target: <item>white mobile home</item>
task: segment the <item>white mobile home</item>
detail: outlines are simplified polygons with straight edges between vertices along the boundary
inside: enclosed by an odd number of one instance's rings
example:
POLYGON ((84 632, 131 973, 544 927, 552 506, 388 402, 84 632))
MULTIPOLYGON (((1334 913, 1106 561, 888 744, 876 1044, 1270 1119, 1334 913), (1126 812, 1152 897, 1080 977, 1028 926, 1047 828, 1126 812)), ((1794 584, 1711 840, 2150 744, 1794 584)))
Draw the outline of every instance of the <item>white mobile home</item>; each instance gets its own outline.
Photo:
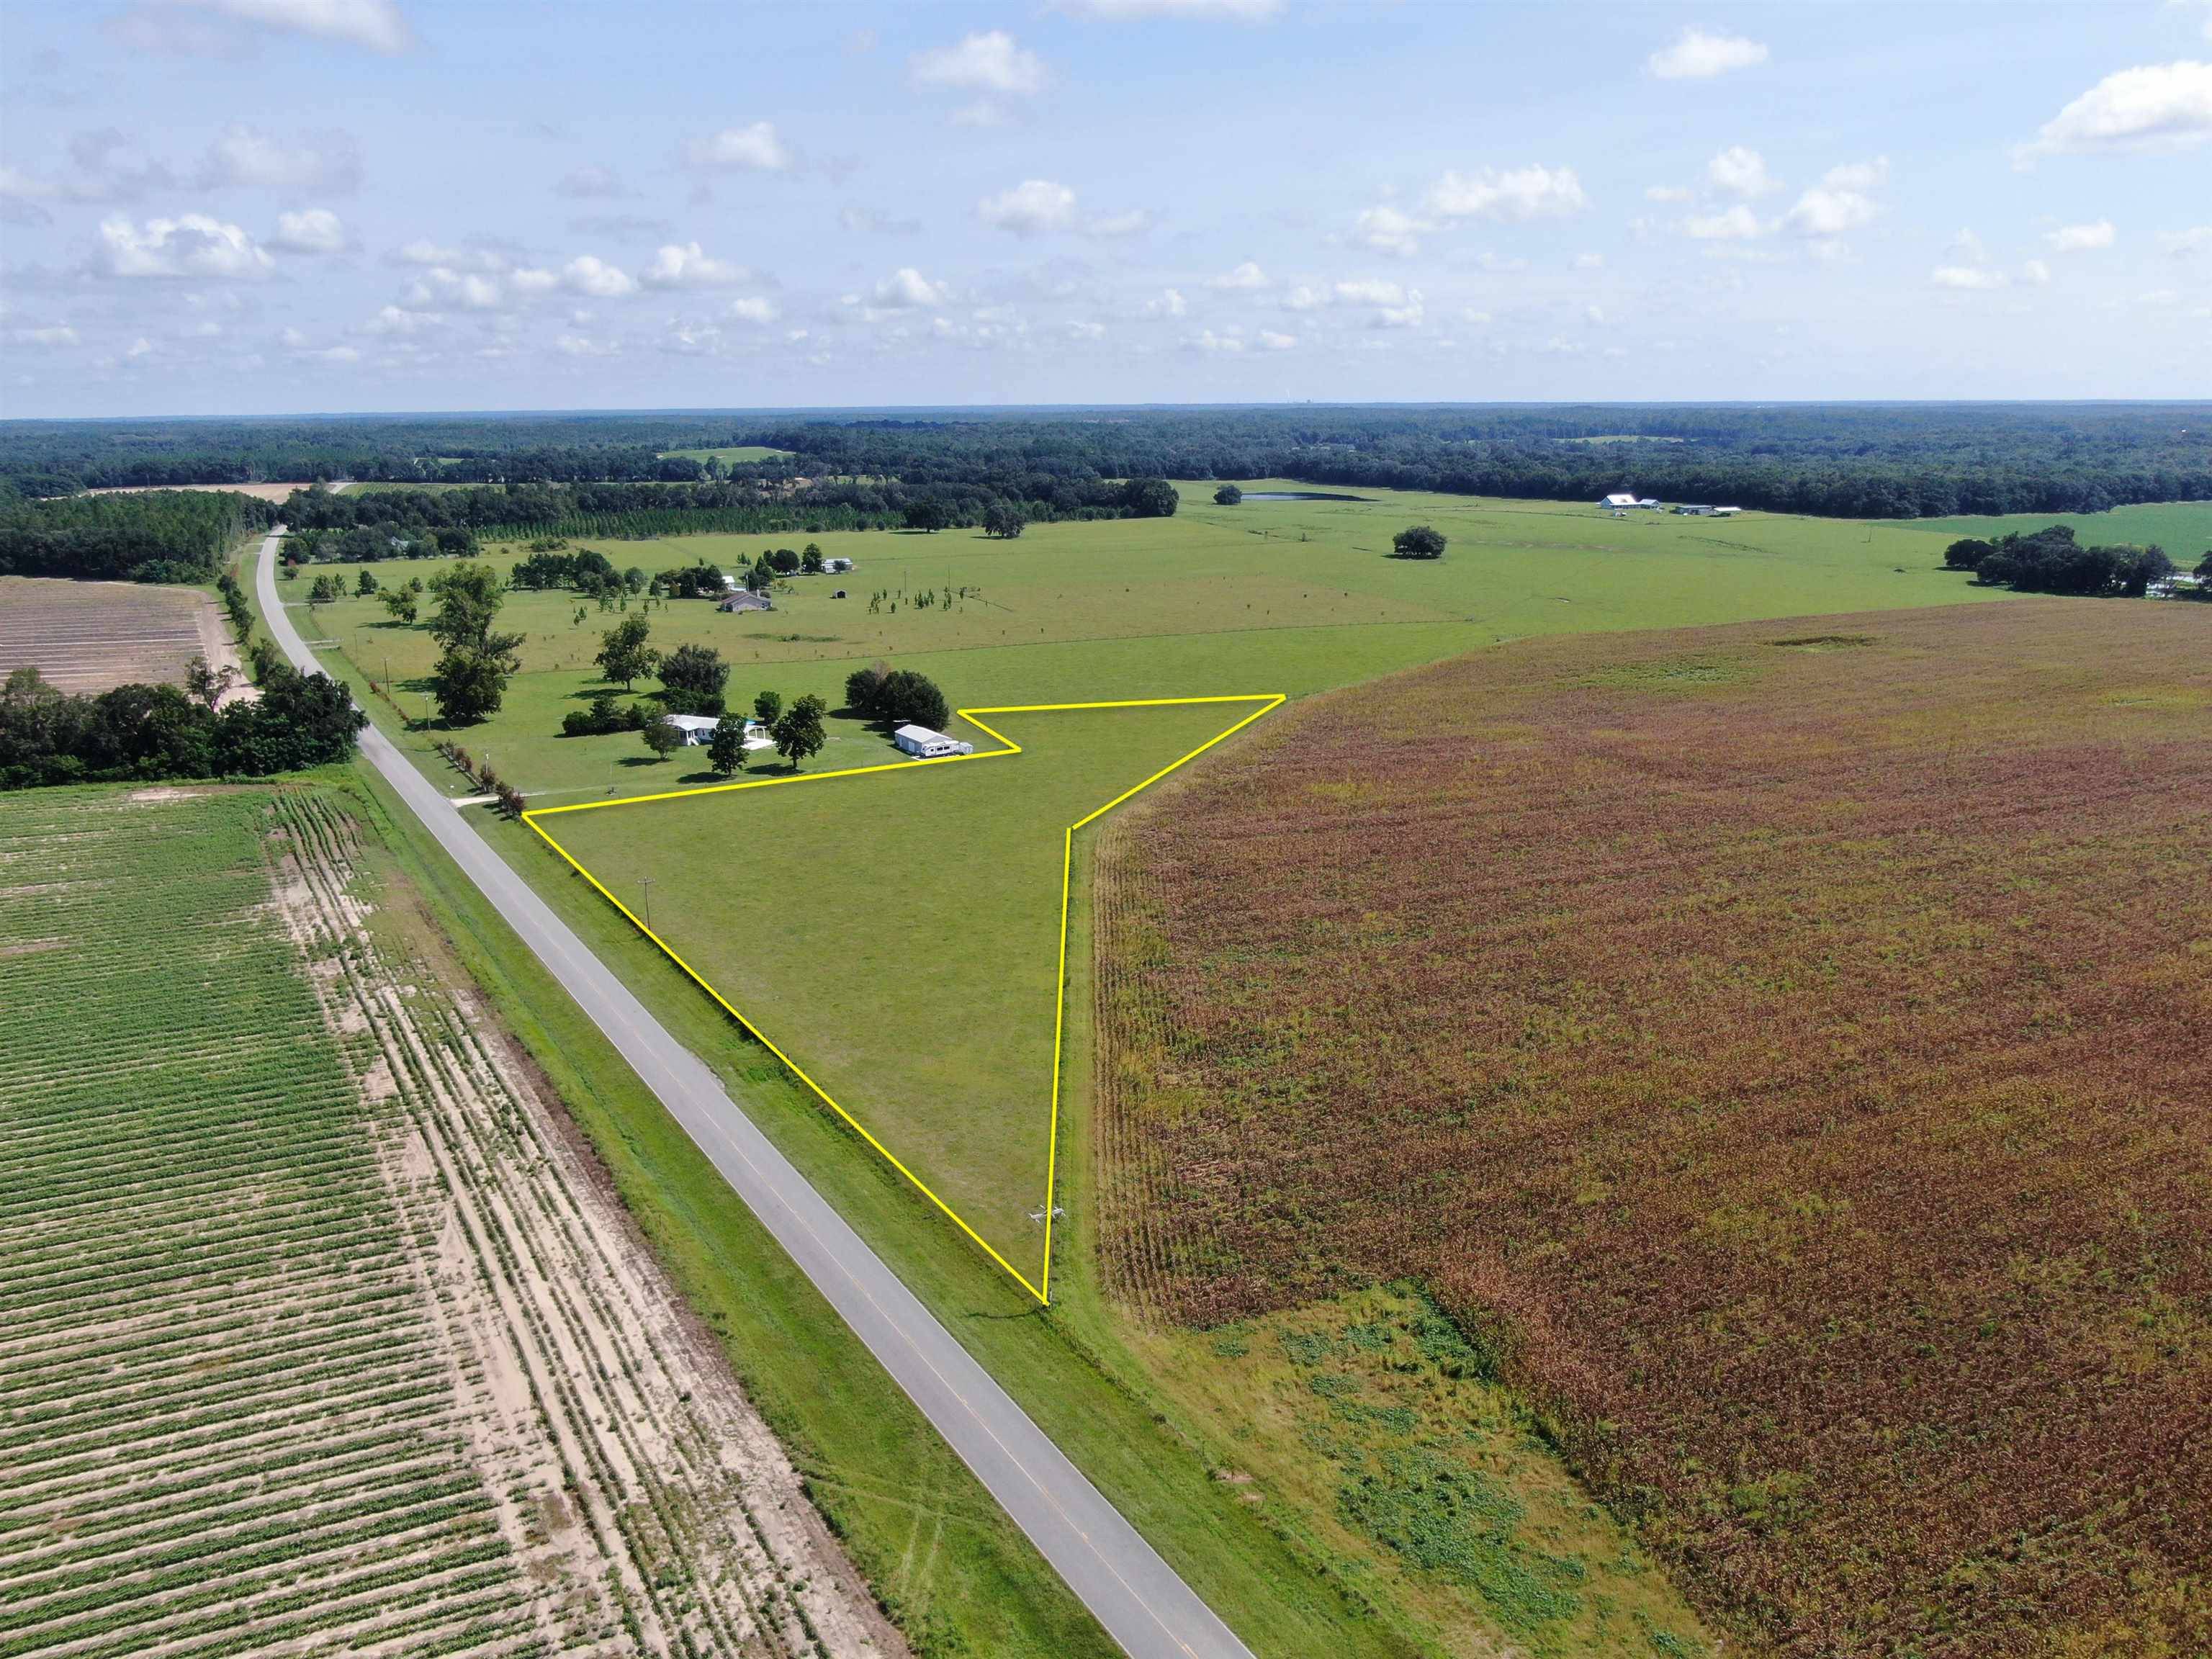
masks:
POLYGON ((913 725, 902 725, 894 734, 895 744, 903 752, 921 758, 930 758, 972 754, 975 749, 971 743, 953 738, 935 731, 913 725))
POLYGON ((703 746, 710 744, 719 720, 713 716, 677 714, 670 714, 663 716, 664 723, 682 733, 684 744, 688 746, 703 746))
POLYGON ((1686 504, 1678 506, 1673 510, 1678 514, 1692 516, 1712 516, 1716 510, 1712 506, 1705 504, 1686 504))

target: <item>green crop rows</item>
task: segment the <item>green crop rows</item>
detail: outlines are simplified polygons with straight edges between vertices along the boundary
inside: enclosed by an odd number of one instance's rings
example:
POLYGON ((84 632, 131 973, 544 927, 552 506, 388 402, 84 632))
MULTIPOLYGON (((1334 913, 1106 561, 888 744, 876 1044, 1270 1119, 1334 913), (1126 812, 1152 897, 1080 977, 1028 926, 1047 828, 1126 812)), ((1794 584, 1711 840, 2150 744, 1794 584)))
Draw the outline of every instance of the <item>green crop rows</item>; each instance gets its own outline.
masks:
POLYGON ((270 893, 270 794, 249 790, 149 802, 105 790, 42 793, 0 803, 0 1659, 61 1649, 92 1659, 154 1648, 188 1659, 293 1644, 436 1653, 537 1647, 529 1595, 454 1425, 451 1364, 436 1346, 368 1119, 270 893))

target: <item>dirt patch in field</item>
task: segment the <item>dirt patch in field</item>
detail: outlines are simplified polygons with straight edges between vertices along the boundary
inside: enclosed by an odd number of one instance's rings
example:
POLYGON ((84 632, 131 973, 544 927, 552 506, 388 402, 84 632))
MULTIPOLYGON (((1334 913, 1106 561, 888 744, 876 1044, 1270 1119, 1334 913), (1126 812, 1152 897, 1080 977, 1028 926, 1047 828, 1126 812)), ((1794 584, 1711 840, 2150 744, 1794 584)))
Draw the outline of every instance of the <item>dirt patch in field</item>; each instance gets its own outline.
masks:
POLYGON ((2212 614, 2179 605, 2061 599, 1668 634, 1524 642, 1286 709, 1242 746, 1140 799, 1103 839, 1098 925, 1103 1253, 1118 1293, 1159 1316, 1204 1326, 1402 1276, 1425 1281, 1486 1368, 1526 1392, 1590 1482, 1642 1525, 1700 1604, 1751 1639, 1794 1656, 2212 1650, 2212 760, 2201 699, 2212 686, 2212 614))
POLYGON ((246 682, 226 619, 211 597, 194 588, 154 584, 76 581, 44 578, 0 577, 0 679, 22 665, 36 667, 46 680, 66 692, 90 695, 130 683, 182 684, 187 665, 195 655, 234 672, 237 696, 256 695, 246 682))
POLYGON ((264 501, 281 503, 298 490, 313 488, 311 482, 294 482, 179 484, 173 485, 105 487, 91 489, 85 493, 94 495, 143 493, 156 489, 234 493, 264 501))

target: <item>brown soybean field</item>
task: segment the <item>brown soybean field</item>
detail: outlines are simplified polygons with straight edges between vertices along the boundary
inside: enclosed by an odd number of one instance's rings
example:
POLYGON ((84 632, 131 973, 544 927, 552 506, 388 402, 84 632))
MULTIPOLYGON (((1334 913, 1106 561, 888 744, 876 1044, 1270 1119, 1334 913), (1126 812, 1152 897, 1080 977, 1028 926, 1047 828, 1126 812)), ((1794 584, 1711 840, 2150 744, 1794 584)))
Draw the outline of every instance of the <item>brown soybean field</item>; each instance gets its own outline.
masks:
POLYGON ((1223 1328, 1376 1285, 1416 1281, 1717 1627, 1754 1651, 1811 1655, 2180 1655, 2212 1650, 2212 616, 2191 607, 2037 599, 2009 605, 1517 643, 1304 702, 1133 805, 1101 842, 1097 954, 1100 1244, 1109 1289, 1150 1321, 1223 1328))
POLYGON ((406 909, 335 791, 153 788, 47 791, 6 799, 0 824, 0 1655, 199 1656, 240 1654, 888 1655, 905 1651, 803 1492, 797 1473, 689 1316, 527 1062, 396 920, 406 909))

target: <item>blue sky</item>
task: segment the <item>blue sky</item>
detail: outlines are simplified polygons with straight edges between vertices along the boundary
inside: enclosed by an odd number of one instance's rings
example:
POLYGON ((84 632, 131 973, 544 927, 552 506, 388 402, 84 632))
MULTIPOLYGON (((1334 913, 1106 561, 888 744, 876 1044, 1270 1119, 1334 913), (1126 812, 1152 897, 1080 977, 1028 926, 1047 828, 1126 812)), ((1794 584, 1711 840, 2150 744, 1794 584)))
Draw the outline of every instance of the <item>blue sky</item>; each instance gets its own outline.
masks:
POLYGON ((1062 4, 442 4, 392 0, 7 0, 0 21, 0 412, 21 416, 387 410, 1188 401, 2187 397, 2212 393, 2212 3, 2193 0, 2065 4, 1474 5, 1249 0, 1071 0, 1062 4))

